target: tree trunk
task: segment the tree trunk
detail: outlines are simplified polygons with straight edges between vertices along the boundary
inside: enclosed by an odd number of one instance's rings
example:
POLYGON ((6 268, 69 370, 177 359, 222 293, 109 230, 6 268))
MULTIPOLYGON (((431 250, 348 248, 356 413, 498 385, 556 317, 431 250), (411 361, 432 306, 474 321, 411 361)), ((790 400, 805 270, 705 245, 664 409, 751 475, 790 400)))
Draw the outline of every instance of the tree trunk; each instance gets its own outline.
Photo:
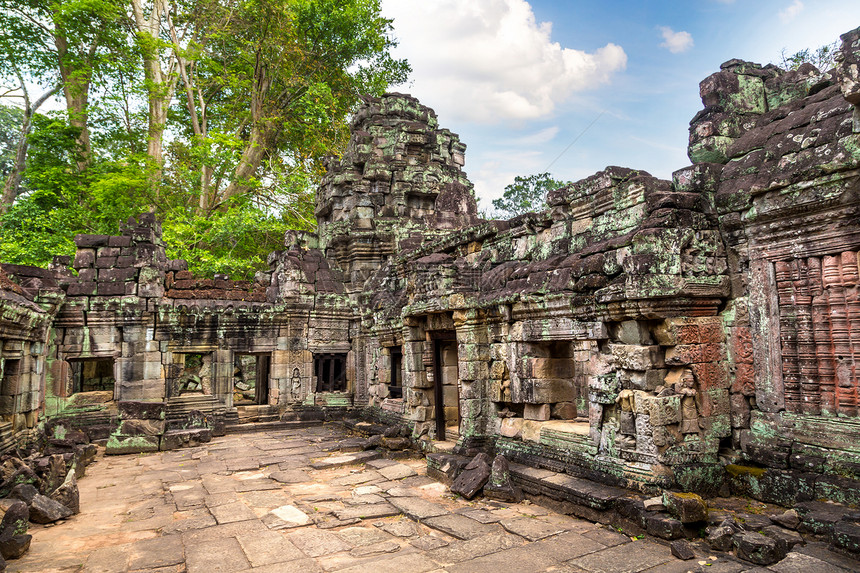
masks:
MULTIPOLYGON (((4 184, 0 201, 0 215, 7 213, 19 193, 20 184, 26 165, 26 160, 29 144, 28 138, 32 127, 32 117, 45 101, 60 90, 60 85, 46 92, 30 105, 25 107, 19 142, 16 147, 16 154, 12 169, 4 184)), ((29 104, 28 97, 25 102, 29 104)))
POLYGON ((95 53, 96 45, 90 46, 88 50, 89 57, 84 62, 81 69, 75 69, 70 67, 65 63, 68 55, 68 46, 66 38, 60 34, 54 34, 54 44, 57 49, 58 65, 62 80, 62 87, 66 103, 70 125, 78 130, 77 141, 80 158, 76 161, 78 172, 84 172, 89 167, 92 157, 92 150, 88 125, 88 95, 92 74, 91 61, 95 53))

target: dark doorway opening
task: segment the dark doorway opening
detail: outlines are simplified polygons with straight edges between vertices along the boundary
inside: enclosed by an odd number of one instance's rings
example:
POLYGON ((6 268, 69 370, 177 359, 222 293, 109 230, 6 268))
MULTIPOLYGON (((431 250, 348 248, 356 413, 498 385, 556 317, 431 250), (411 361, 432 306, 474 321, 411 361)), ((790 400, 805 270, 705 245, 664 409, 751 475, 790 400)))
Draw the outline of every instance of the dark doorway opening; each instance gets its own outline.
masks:
POLYGON ((390 350, 390 362, 391 368, 389 390, 389 397, 397 399, 401 399, 403 396, 403 390, 402 383, 403 379, 402 366, 402 350, 398 347, 392 347, 390 350))
POLYGON ((249 404, 264 405, 268 404, 271 363, 271 354, 236 354, 234 357, 233 389, 234 397, 234 405, 241 404, 247 405, 249 404))
POLYGON ((17 359, 7 359, 3 362, 2 377, 2 382, 0 382, 0 415, 5 416, 10 416, 14 414, 15 395, 18 393, 19 388, 20 366, 21 361, 17 359))
POLYGON ((316 392, 346 392, 346 368, 347 354, 343 353, 332 354, 318 354, 314 356, 314 374, 316 378, 316 392))
POLYGON ((449 438, 456 439, 459 435, 460 420, 459 397, 459 381, 456 334, 454 331, 430 332, 433 350, 434 390, 434 410, 437 439, 442 440, 449 438))

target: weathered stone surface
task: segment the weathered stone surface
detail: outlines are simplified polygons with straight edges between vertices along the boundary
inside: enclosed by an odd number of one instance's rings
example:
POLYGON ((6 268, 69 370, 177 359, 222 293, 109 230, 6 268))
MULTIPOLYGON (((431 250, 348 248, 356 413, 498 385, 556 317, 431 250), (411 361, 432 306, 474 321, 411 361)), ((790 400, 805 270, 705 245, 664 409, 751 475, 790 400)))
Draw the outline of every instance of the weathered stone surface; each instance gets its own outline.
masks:
POLYGON ((468 499, 472 499, 483 487, 489 479, 491 473, 490 460, 488 454, 480 453, 474 457, 453 482, 451 486, 451 491, 468 499))
POLYGON ((30 519, 33 523, 44 524, 52 523, 69 517, 73 514, 73 510, 65 506, 60 503, 38 493, 33 499, 30 505, 30 519))
POLYGON ((756 564, 766 566, 776 562, 785 554, 780 555, 778 551, 777 542, 770 538, 755 532, 741 532, 735 534, 732 538, 732 543, 738 557, 756 564))
POLYGON ((680 493, 664 491, 663 496, 663 502, 668 512, 677 518, 683 523, 693 523, 707 520, 707 506, 702 498, 698 494, 690 493, 680 493))
POLYGON ((71 469, 68 473, 63 483, 57 489, 52 492, 49 497, 53 500, 61 504, 71 510, 74 515, 80 513, 80 497, 75 470, 71 469))
POLYGON ((672 555, 681 560, 691 560, 696 556, 691 544, 685 540, 676 540, 670 543, 670 547, 672 555))
POLYGON ((29 550, 32 538, 31 534, 22 534, 18 535, 0 535, 0 555, 5 559, 19 559, 29 550))
POLYGON ((484 496, 502 501, 517 503, 523 499, 523 495, 522 490, 511 481, 509 465, 507 459, 503 456, 499 455, 494 458, 489 479, 483 488, 483 492, 484 496))
POLYGON ((29 528, 30 510, 28 504, 22 501, 15 501, 8 506, 0 524, 0 537, 26 534, 29 528))

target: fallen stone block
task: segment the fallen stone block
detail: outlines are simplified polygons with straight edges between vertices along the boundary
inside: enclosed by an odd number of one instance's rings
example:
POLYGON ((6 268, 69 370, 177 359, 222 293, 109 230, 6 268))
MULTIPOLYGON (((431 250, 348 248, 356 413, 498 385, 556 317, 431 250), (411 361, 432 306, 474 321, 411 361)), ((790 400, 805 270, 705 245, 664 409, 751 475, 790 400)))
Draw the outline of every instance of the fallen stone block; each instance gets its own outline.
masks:
POLYGON ((29 550, 32 537, 29 533, 16 535, 0 536, 0 555, 5 559, 17 559, 23 556, 29 550))
POLYGON ((758 565, 766 566, 774 563, 784 556, 779 554, 776 541, 764 535, 754 532, 747 531, 734 534, 732 538, 732 543, 738 557, 742 559, 758 565))
POLYGON ((692 544, 686 540, 676 540, 670 543, 670 548, 672 555, 681 560, 690 560, 696 557, 692 547, 692 544))
POLYGON ((484 453, 478 453, 466 466, 453 482, 451 486, 451 491, 467 499, 472 499, 483 487, 489 479, 491 472, 489 456, 484 453))
POLYGON ((28 504, 22 501, 15 501, 7 508, 0 524, 0 536, 22 535, 28 533, 29 525, 30 510, 28 504))
POLYGON ((108 455, 131 454, 135 453, 154 452, 159 450, 160 440, 159 436, 129 436, 121 434, 112 434, 108 440, 104 451, 108 455))
POLYGON ((485 496, 496 500, 513 503, 517 503, 523 500, 523 491, 513 483, 511 479, 508 460, 503 455, 497 455, 494 459, 492 464, 490 477, 483 489, 485 496))
POLYGON ((706 541, 711 548, 720 551, 727 552, 731 550, 733 546, 733 536, 741 531, 741 526, 732 518, 730 517, 723 520, 720 525, 710 530, 706 541))
POLYGON ((212 433, 209 428, 197 428, 199 429, 176 430, 171 430, 162 435, 160 445, 161 452, 185 447, 194 447, 211 441, 212 433))
POLYGON ((33 523, 44 524, 52 523, 65 518, 69 517, 74 514, 71 510, 58 502, 40 494, 35 496, 30 506, 30 519, 33 523))
POLYGON ((68 473, 63 483, 55 490, 50 494, 50 498, 68 508, 75 514, 80 513, 80 498, 76 475, 73 467, 68 473))
POLYGON ((663 503, 669 513, 677 518, 684 524, 700 522, 707 520, 707 507, 704 501, 699 495, 692 493, 677 493, 668 491, 664 491, 663 496, 663 503))

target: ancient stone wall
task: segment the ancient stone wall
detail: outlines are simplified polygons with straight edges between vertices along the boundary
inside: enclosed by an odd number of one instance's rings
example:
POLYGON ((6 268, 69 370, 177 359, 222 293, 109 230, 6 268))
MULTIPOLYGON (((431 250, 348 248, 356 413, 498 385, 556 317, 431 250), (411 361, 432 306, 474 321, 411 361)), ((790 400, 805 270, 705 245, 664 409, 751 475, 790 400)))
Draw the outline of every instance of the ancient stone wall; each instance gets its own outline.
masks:
POLYGON ((0 358, 10 397, 0 391, 5 436, 35 425, 36 413, 71 418, 120 452, 193 444, 200 423, 217 432, 221 424, 240 421, 245 410, 289 416, 308 408, 353 408, 388 422, 408 425, 417 443, 446 439, 462 451, 495 450, 515 462, 647 491, 669 486, 711 494, 734 491, 785 504, 822 497, 860 504, 860 391, 857 372, 860 361, 860 30, 845 34, 838 67, 822 72, 807 64, 792 72, 733 59, 699 85, 704 108, 690 123, 689 165, 664 181, 639 170, 612 167, 549 194, 547 210, 504 221, 480 221, 464 167, 465 146, 413 97, 396 94, 367 99, 352 121, 352 137, 344 156, 331 162, 316 199, 317 233, 288 232, 284 246, 253 281, 193 277, 183 261, 168 261, 154 215, 129 221, 117 237, 79 235, 74 262, 60 259, 48 270, 4 266, 12 280, 0 278, 0 358))

